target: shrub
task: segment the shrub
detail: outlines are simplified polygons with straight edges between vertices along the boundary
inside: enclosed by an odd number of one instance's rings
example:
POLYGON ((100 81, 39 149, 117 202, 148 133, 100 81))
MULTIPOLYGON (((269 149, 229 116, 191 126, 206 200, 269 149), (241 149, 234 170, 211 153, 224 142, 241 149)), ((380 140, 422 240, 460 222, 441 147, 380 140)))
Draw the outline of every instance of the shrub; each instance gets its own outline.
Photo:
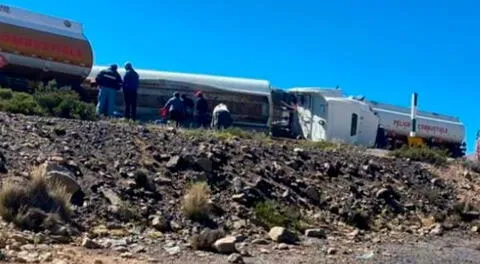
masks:
POLYGON ((14 113, 29 115, 35 114, 39 112, 40 112, 40 110, 37 103, 33 97, 33 96, 27 93, 19 92, 14 92, 11 99, 7 100, 5 104, 4 105, 5 109, 4 110, 9 112, 14 113))
POLYGON ((15 113, 19 113, 27 115, 44 115, 65 118, 69 118, 87 120, 96 120, 96 115, 95 106, 81 101, 79 95, 75 92, 67 88, 56 88, 54 83, 46 86, 40 85, 33 94, 17 92, 7 89, 0 89, 0 110, 15 113))
POLYGON ((0 100, 8 100, 12 98, 13 97, 13 93, 11 89, 8 89, 0 88, 0 100))
POLYGON ((185 216, 193 220, 197 221, 201 221, 209 218, 210 212, 210 207, 209 203, 210 197, 210 191, 207 182, 199 182, 191 185, 187 191, 183 199, 182 206, 182 210, 185 216))
POLYGON ((291 206, 283 206, 274 201, 269 200, 267 201, 258 203, 255 207, 255 212, 256 220, 260 222, 260 224, 270 229, 271 227, 279 226, 303 232, 308 226, 310 221, 309 221, 302 216, 299 209, 295 207, 291 206))
POLYGON ((4 183, 0 191, 0 214, 5 221, 14 223, 19 228, 37 231, 48 229, 53 230, 58 227, 58 223, 69 222, 71 217, 70 204, 70 196, 63 185, 57 184, 49 184, 45 177, 44 170, 38 169, 32 172, 32 178, 26 186, 10 183, 4 183))
POLYGON ((447 161, 448 156, 448 152, 443 150, 429 148, 427 147, 413 147, 403 146, 402 148, 392 151, 389 155, 399 158, 408 158, 413 161, 417 161, 429 163, 435 165, 444 165, 447 161))

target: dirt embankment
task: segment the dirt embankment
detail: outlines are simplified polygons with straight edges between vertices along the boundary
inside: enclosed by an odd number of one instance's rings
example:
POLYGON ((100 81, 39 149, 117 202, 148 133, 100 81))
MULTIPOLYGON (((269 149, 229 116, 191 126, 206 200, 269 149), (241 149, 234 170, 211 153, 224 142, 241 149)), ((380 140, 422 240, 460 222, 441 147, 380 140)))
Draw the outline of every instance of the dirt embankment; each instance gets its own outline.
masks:
MULTIPOLYGON (((0 174, 2 179, 28 184, 32 169, 48 160, 71 172, 70 176, 82 191, 74 194, 71 222, 76 232, 65 232, 73 238, 66 243, 78 244, 107 251, 119 252, 126 259, 159 255, 176 256, 193 247, 211 252, 237 253, 246 258, 254 252, 269 254, 270 250, 258 248, 265 244, 286 249, 300 245, 307 247, 311 238, 341 241, 377 243, 388 238, 393 240, 411 236, 420 237, 474 229, 479 215, 474 205, 464 202, 458 186, 449 179, 436 176, 419 164, 403 160, 371 156, 351 148, 323 150, 300 147, 290 142, 230 137, 207 137, 201 133, 185 133, 171 129, 112 122, 90 122, 18 116, 0 113, 0 157, 0 174), (185 197, 194 182, 207 182, 208 190, 199 189, 185 197), (230 241, 235 247, 222 250, 212 244, 225 236, 224 245, 230 241), (282 234, 268 233, 273 226, 287 227, 282 234)), ((23 252, 21 247, 6 249, 7 255, 14 257, 23 252)), ((324 250, 327 254, 336 255, 339 247, 324 250)), ((348 253, 348 247, 340 253, 348 253)))

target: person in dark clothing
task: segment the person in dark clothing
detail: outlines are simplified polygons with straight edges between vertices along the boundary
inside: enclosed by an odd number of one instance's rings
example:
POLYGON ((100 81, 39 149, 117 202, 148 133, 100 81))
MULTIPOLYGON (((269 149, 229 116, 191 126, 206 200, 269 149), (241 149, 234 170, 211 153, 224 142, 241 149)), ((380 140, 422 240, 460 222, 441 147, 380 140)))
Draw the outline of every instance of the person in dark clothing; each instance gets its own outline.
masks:
POLYGON ((186 94, 182 94, 181 97, 183 101, 184 105, 185 112, 184 119, 184 125, 189 128, 192 122, 194 109, 195 104, 193 100, 188 97, 187 96, 186 94))
POLYGON ((106 116, 112 116, 114 111, 116 95, 118 90, 120 90, 122 86, 122 79, 117 71, 118 67, 116 64, 110 65, 110 67, 99 72, 95 80, 99 88, 98 101, 96 111, 97 115, 103 114, 106 116))
POLYGON ((176 127, 178 127, 184 116, 184 103, 182 99, 180 98, 180 94, 177 92, 175 92, 172 98, 169 99, 165 105, 164 108, 168 111, 169 119, 174 120, 176 123, 176 127))
POLYGON ((209 109, 208 104, 205 98, 204 97, 202 92, 197 92, 196 95, 198 98, 197 102, 195 107, 196 113, 195 117, 197 125, 204 128, 208 127, 208 115, 209 109))
POLYGON ((138 88, 139 84, 139 76, 137 72, 133 68, 132 63, 126 63, 125 68, 126 72, 124 77, 123 90, 125 106, 125 118, 128 119, 136 120, 137 95, 138 88))

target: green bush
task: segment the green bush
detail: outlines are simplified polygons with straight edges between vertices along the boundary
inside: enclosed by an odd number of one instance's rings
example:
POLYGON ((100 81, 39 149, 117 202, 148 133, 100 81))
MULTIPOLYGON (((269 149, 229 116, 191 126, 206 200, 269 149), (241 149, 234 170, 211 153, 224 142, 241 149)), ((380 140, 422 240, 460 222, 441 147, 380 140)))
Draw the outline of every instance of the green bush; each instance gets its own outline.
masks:
POLYGON ((0 100, 8 100, 12 98, 13 96, 12 90, 10 89, 8 89, 0 88, 0 100))
POLYGON ((54 117, 70 118, 86 120, 96 120, 95 106, 81 101, 79 95, 73 91, 63 88, 56 90, 55 83, 51 83, 46 86, 39 86, 33 94, 13 91, 9 89, 0 89, 0 111, 29 115, 56 116, 54 117))
POLYGON ((260 222, 260 224, 266 227, 271 228, 277 226, 279 226, 295 230, 302 232, 308 227, 311 221, 302 216, 299 209, 293 206, 285 206, 281 205, 277 202, 272 200, 267 201, 258 203, 255 207, 255 214, 256 220, 260 222))
POLYGON ((33 96, 27 93, 19 92, 14 92, 12 98, 9 100, 4 104, 5 109, 4 110, 8 112, 29 115, 36 114, 41 111, 40 110, 37 103, 33 97, 33 96))

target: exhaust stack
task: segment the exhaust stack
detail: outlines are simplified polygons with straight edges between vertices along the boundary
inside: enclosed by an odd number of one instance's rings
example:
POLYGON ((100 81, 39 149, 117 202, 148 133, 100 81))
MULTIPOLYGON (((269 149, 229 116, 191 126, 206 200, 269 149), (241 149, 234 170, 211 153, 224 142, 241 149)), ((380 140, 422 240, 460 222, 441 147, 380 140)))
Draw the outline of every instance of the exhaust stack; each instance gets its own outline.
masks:
POLYGON ((418 94, 414 92, 412 95, 411 102, 411 124, 412 124, 411 128, 410 137, 416 137, 417 122, 416 121, 417 106, 418 100, 418 94))

